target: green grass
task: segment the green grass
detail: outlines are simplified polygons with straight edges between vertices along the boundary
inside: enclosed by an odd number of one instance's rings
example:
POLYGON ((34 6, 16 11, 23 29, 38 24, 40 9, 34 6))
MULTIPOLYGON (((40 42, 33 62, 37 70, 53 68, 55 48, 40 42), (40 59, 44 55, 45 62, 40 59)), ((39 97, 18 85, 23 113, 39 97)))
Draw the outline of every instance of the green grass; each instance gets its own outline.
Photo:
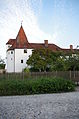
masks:
POLYGON ((17 80, 11 79, 13 80, 7 80, 3 79, 5 80, 0 80, 0 93, 1 97, 3 95, 24 95, 35 94, 39 94, 52 93, 65 92, 74 91, 75 89, 75 85, 71 80, 67 80, 62 78, 40 78, 38 79, 32 79, 24 80, 26 79, 22 80, 18 79, 17 80))

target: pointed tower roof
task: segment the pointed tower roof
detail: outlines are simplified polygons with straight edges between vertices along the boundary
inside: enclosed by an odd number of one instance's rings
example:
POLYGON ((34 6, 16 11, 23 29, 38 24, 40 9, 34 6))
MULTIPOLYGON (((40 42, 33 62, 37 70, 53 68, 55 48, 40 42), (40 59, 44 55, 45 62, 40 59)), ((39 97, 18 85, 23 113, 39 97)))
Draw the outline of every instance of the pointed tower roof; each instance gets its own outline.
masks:
POLYGON ((23 28, 21 23, 21 26, 17 35, 16 39, 12 40, 14 39, 10 39, 6 44, 8 44, 13 45, 8 49, 11 50, 12 50, 16 48, 29 48, 30 46, 30 45, 27 38, 23 28))
POLYGON ((28 44, 29 43, 25 33, 23 28, 21 24, 21 26, 20 29, 16 38, 16 40, 17 44, 21 45, 28 44))

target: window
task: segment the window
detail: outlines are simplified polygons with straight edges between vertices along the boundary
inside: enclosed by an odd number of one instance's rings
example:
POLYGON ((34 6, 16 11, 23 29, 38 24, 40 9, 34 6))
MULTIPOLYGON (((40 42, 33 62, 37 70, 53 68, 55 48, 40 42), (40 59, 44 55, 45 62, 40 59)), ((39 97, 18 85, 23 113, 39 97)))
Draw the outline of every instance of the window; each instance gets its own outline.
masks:
POLYGON ((24 53, 27 53, 27 49, 24 49, 24 53))
POLYGON ((7 47, 10 48, 10 45, 7 47))
POLYGON ((11 54, 13 54, 13 51, 11 51, 11 54))
POLYGON ((21 60, 21 63, 23 63, 23 60, 21 60))

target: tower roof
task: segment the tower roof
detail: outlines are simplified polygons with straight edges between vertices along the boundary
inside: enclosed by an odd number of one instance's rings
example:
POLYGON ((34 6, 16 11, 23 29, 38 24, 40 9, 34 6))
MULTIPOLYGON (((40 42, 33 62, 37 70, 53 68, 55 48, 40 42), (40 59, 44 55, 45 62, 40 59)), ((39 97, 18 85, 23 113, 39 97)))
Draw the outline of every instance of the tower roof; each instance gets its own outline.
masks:
POLYGON ((23 28, 21 24, 21 26, 20 29, 17 35, 16 40, 17 44, 21 45, 28 44, 28 40, 25 33, 23 28))

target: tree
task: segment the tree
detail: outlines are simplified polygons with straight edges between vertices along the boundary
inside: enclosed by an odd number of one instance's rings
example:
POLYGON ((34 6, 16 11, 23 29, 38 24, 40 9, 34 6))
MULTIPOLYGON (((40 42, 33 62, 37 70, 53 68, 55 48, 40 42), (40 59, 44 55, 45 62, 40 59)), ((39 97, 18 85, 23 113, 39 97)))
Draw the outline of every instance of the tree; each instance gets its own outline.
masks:
POLYGON ((66 60, 67 70, 76 71, 74 70, 79 70, 79 54, 77 53, 78 54, 73 54, 73 57, 72 54, 70 54, 68 59, 66 60))
POLYGON ((33 50, 33 52, 31 56, 29 58, 27 62, 27 64, 31 66, 31 71, 67 71, 72 70, 70 71, 79 70, 79 53, 73 54, 71 53, 73 52, 68 53, 60 52, 54 52, 46 48, 43 49, 33 50))
POLYGON ((66 55, 62 52, 52 52, 52 57, 51 70, 54 71, 65 71, 67 69, 66 66, 66 55))
POLYGON ((4 69, 5 67, 5 63, 3 59, 0 59, 0 69, 4 69))
POLYGON ((36 71, 49 71, 50 69, 50 67, 52 60, 51 56, 52 58, 52 51, 46 48, 42 49, 39 49, 33 50, 32 54, 27 61, 27 64, 31 66, 31 70, 36 71))

